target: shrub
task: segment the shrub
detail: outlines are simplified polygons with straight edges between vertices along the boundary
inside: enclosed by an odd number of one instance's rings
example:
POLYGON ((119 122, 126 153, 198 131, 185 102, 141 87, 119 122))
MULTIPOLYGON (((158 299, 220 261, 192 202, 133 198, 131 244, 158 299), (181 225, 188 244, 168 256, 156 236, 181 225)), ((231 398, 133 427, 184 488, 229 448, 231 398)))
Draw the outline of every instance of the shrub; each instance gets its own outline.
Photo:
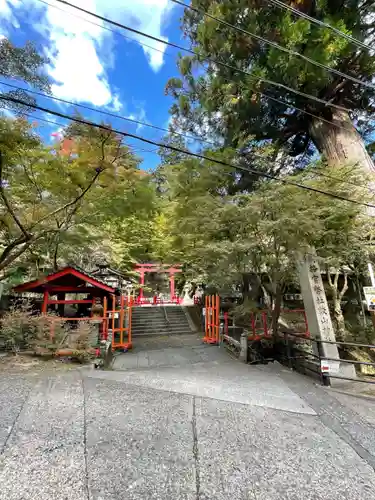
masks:
POLYGON ((25 302, 14 306, 8 311, 4 315, 1 320, 0 337, 0 346, 6 350, 16 353, 27 350, 35 350, 39 348, 43 348, 53 352, 58 348, 65 333, 62 323, 52 315, 41 316, 34 313, 29 303, 25 302), (51 338, 51 323, 53 320, 53 335, 51 338))

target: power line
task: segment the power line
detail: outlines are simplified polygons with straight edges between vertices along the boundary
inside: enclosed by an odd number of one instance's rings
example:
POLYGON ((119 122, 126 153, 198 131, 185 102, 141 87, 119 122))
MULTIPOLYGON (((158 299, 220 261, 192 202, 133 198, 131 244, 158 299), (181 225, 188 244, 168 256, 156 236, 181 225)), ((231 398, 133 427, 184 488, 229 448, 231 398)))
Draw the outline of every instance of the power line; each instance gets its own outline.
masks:
MULTIPOLYGON (((48 125, 52 125, 61 127, 65 127, 66 126, 62 123, 58 122, 54 120, 49 120, 45 118, 27 113, 23 112, 22 113, 22 117, 27 117, 37 123, 40 121, 45 123, 48 125)), ((152 149, 136 148, 132 148, 132 150, 136 153, 140 152, 145 153, 151 153, 157 155, 158 155, 158 149, 152 149)), ((10 109, 9 107, 5 109, 10 109)))
MULTIPOLYGON (((275 42, 269 40, 261 36, 234 25, 216 17, 203 10, 184 3, 182 0, 170 0, 173 2, 185 8, 193 11, 211 19, 223 25, 264 43, 283 52, 300 58, 311 64, 326 70, 327 71, 366 87, 373 89, 375 89, 375 85, 364 81, 323 64, 296 51, 283 46, 275 42)), ((61 1, 63 0, 56 0, 61 1)))
MULTIPOLYGON (((93 112, 97 112, 111 117, 116 118, 150 128, 168 133, 171 133, 168 129, 145 122, 122 116, 108 111, 102 110, 78 103, 46 94, 41 92, 30 89, 26 89, 22 87, 7 83, 0 80, 0 84, 5 86, 30 93, 41 97, 55 100, 55 101, 79 107, 93 112)), ((215 146, 218 144, 200 137, 188 135, 174 131, 172 135, 178 135, 189 140, 193 140, 215 146)), ((324 122, 326 122, 336 127, 344 130, 348 130, 348 128, 335 123, 308 112, 306 113, 324 122)), ((283 101, 263 93, 262 95, 281 104, 288 104, 283 101)), ((303 112, 301 108, 294 108, 303 112)))
MULTIPOLYGON (((44 4, 50 7, 75 17, 100 28, 118 35, 128 40, 136 43, 142 46, 158 52, 164 55, 173 57, 172 54, 166 54, 165 51, 144 43, 134 38, 127 36, 120 31, 111 28, 103 24, 100 24, 74 13, 70 11, 65 10, 58 6, 50 3, 44 0, 38 0, 39 2, 44 4)), ((72 7, 76 7, 73 4, 72 7)))
MULTIPOLYGON (((55 101, 74 106, 80 107, 89 111, 96 112, 115 118, 132 123, 168 133, 170 132, 168 129, 161 127, 142 121, 116 114, 108 111, 102 110, 82 104, 56 97, 56 96, 29 89, 26 89, 22 87, 7 83, 0 80, 0 85, 2 85, 19 90, 23 90, 24 91, 41 97, 55 100, 55 101)), ((184 138, 197 141, 204 142, 211 145, 217 145, 213 142, 209 141, 193 136, 177 132, 173 132, 173 134, 178 135, 184 138)))
MULTIPOLYGON (((352 185, 358 187, 358 186, 367 187, 367 186, 353 182, 341 179, 337 177, 328 175, 321 172, 316 171, 312 171, 311 174, 315 176, 321 176, 338 182, 344 184, 352 185)), ((35 121, 40 121, 44 122, 49 125, 53 125, 61 127, 64 127, 65 125, 59 122, 41 117, 22 112, 22 117, 26 116, 31 119, 35 121)), ((159 152, 159 148, 155 149, 131 148, 136 153, 140 152, 143 153, 148 153, 160 156, 159 152)), ((162 148, 167 148, 167 146, 163 145, 162 148)))
MULTIPOLYGON (((173 56, 155 47, 143 43, 139 40, 126 36, 120 31, 109 28, 104 25, 99 24, 72 12, 61 8, 55 5, 50 4, 44 0, 39 0, 40 2, 67 14, 78 18, 88 23, 102 28, 119 35, 126 39, 134 42, 142 46, 161 53, 170 57, 174 57, 173 56)), ((301 112, 307 115, 334 126, 335 127, 344 130, 349 130, 349 128, 335 123, 325 118, 312 113, 286 101, 274 97, 260 91, 256 91, 256 93, 274 101, 301 112)), ((231 69, 251 76, 250 80, 254 80, 254 77, 249 73, 230 66, 231 69)), ((332 104, 325 100, 318 99, 318 102, 325 102, 330 106, 332 104)), ((334 107, 348 111, 349 110, 340 106, 332 105, 334 107)), ((186 48, 180 47, 181 49, 193 54, 193 52, 186 48)), ((230 78, 223 78, 226 82, 231 82, 230 78)), ((161 39, 160 42, 168 45, 169 43, 161 39)), ((292 89, 293 92, 301 93, 292 89)), ((93 17, 97 14, 91 13, 93 17)), ((148 36, 145 32, 143 36, 148 36)), ((222 64, 226 67, 228 65, 222 64)), ((109 19, 108 22, 112 22, 109 19)), ((263 81, 258 79, 257 81, 263 81)), ((308 96, 308 94, 302 94, 308 96)), ((312 95, 312 97, 316 100, 312 95)))
MULTIPOLYGON (((11 84, 0 81, 0 85, 4 85, 11 88, 28 92, 32 94, 67 104, 72 105, 95 112, 96 112, 126 121, 158 130, 169 132, 169 130, 149 123, 124 117, 110 112, 96 109, 89 106, 77 103, 40 92, 27 89, 11 84)), ((216 146, 216 144, 196 136, 191 136, 175 132, 174 134, 203 143, 216 146)), ((358 183, 343 180, 317 171, 314 175, 318 175, 324 177, 343 183, 350 184, 358 186, 358 183)), ((284 102, 270 96, 268 97, 271 99, 282 103, 284 102)), ((254 157, 263 159, 264 158, 255 154, 254 157)), ((22 113, 23 115, 32 117, 33 116, 22 113)), ((237 151, 238 154, 243 156, 240 151, 237 151)), ((345 127, 336 126, 345 129, 345 127)), ((329 122, 334 125, 334 122, 329 122)), ((149 150, 144 152, 150 152, 149 150)))
POLYGON ((349 35, 327 23, 308 15, 301 11, 279 0, 265 0, 281 8, 289 11, 299 17, 306 19, 316 25, 326 28, 330 30, 341 37, 344 38, 353 44, 361 48, 364 48, 368 50, 373 50, 373 48, 359 40, 349 35))
POLYGON ((368 204, 332 193, 326 192, 319 189, 283 179, 278 178, 270 174, 260 172, 254 169, 244 167, 209 157, 205 155, 193 152, 174 146, 165 144, 145 138, 136 134, 125 132, 77 117, 73 117, 69 115, 33 104, 33 105, 19 99, 13 97, 0 95, 0 100, 6 101, 48 113, 61 118, 70 120, 74 122, 86 125, 134 139, 155 146, 191 156, 199 159, 211 162, 238 170, 271 180, 279 182, 286 185, 291 185, 295 187, 326 196, 335 199, 366 207, 375 209, 375 205, 368 204))
MULTIPOLYGON (((107 111, 99 110, 95 108, 63 99, 37 91, 27 89, 11 84, 0 81, 0 85, 4 85, 11 88, 23 91, 59 102, 79 107, 81 107, 90 111, 96 112, 126 121, 158 130, 164 131, 168 133, 168 129, 162 128, 149 123, 124 117, 107 111)), ((205 143, 216 146, 216 144, 196 136, 190 136, 175 132, 179 136, 194 140, 198 142, 205 143)), ((315 175, 319 175, 343 183, 351 184, 357 186, 357 184, 349 181, 345 181, 336 177, 321 173, 315 173, 315 175)), ((280 102, 277 98, 269 97, 277 102, 280 102)), ((254 157, 263 159, 264 158, 255 154, 254 157)), ((32 116, 22 112, 23 115, 32 117, 32 116)), ((240 151, 237 151, 238 154, 243 156, 240 151)), ((149 150, 144 152, 150 152, 149 150)))
MULTIPOLYGON (((207 62, 221 66, 232 71, 238 72, 249 76, 251 80, 258 82, 263 82, 273 86, 275 86, 296 94, 307 99, 313 100, 321 104, 343 111, 350 112, 351 110, 343 106, 334 104, 328 101, 292 88, 284 84, 260 77, 256 77, 249 72, 235 67, 227 63, 206 57, 201 60, 207 62)), ((61 3, 68 6, 113 25, 132 32, 158 42, 178 49, 189 53, 199 58, 195 51, 179 45, 154 36, 104 17, 70 3, 65 0, 55 0, 61 3)), ((294 106, 287 104, 291 107, 294 106)))

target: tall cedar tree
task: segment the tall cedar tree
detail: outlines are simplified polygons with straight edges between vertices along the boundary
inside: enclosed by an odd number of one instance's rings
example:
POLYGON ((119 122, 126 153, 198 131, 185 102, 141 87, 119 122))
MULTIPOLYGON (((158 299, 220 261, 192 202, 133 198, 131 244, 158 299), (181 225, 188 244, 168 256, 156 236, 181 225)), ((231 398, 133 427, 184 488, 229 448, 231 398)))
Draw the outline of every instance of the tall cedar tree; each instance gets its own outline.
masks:
MULTIPOLYGON (((186 9, 183 18, 183 32, 197 55, 180 57, 179 68, 182 78, 172 78, 166 88, 176 99, 171 111, 175 118, 175 123, 196 131, 207 125, 230 146, 246 148, 251 141, 269 141, 285 148, 291 156, 297 156, 311 150, 314 144, 330 165, 355 163, 366 171, 374 170, 374 164, 366 149, 364 141, 375 112, 374 96, 375 52, 360 48, 326 28, 317 25, 265 0, 192 0, 191 5, 225 21, 308 57, 318 62, 364 81, 374 87, 367 87, 318 67, 294 55, 290 55, 238 31, 224 26, 202 14, 186 9), (325 100, 348 111, 316 102, 279 87, 265 83, 261 78, 274 81, 325 100), (252 74, 247 75, 210 62, 200 64, 208 58, 223 62, 252 74), (334 123, 328 123, 303 112, 297 108, 334 123), (279 101, 265 97, 263 93, 279 101)), ((285 3, 370 45, 375 42, 375 23, 372 14, 373 0, 289 0, 285 3)))

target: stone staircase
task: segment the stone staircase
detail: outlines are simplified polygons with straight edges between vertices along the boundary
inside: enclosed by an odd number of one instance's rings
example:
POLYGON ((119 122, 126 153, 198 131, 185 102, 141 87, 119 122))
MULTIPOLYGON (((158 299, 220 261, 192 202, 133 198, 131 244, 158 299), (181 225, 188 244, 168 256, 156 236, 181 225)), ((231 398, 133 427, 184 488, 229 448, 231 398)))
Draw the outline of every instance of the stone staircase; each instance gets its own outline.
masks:
POLYGON ((189 333, 193 333, 187 317, 182 307, 180 306, 157 306, 153 307, 134 307, 132 311, 132 336, 134 337, 154 335, 180 335, 189 333))

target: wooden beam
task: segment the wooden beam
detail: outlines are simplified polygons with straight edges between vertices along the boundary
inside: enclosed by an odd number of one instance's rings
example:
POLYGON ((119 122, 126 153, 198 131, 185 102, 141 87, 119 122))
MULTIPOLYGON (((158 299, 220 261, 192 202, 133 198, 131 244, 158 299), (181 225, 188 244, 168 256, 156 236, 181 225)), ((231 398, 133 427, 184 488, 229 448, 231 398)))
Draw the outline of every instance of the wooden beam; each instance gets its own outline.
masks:
POLYGON ((92 304, 92 300, 48 300, 48 304, 92 304))

